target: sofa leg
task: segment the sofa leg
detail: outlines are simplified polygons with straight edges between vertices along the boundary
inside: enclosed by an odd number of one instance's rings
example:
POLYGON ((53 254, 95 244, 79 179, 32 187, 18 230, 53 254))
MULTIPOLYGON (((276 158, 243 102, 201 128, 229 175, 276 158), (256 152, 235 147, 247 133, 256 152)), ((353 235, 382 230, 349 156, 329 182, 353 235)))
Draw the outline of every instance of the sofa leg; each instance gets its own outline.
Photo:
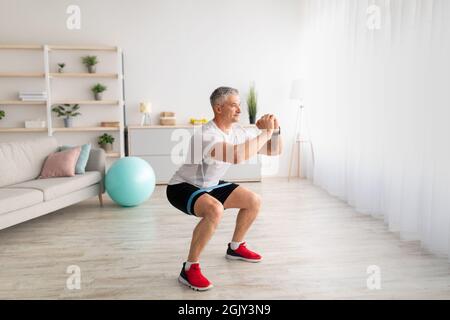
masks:
POLYGON ((101 208, 102 206, 103 208, 103 199, 102 194, 101 192, 98 196, 101 208))

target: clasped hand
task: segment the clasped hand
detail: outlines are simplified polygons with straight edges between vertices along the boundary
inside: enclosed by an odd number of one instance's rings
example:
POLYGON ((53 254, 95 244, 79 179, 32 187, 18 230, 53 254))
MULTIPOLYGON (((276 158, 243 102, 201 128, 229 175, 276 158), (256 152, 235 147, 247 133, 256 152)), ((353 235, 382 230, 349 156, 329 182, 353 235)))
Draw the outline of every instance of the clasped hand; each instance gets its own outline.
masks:
POLYGON ((258 129, 262 130, 266 130, 269 135, 273 135, 274 130, 279 129, 279 123, 277 118, 272 114, 266 114, 257 121, 256 125, 258 129))

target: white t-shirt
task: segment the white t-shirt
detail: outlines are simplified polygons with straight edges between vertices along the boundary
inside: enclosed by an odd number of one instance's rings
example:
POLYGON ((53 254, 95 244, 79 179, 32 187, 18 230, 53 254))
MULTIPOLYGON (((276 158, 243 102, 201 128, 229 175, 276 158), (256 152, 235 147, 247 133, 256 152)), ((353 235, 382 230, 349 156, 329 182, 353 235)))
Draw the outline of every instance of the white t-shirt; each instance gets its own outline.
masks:
POLYGON ((210 150, 218 143, 223 142, 234 145, 241 144, 250 139, 256 137, 256 134, 246 130, 240 125, 236 123, 232 125, 229 135, 222 131, 213 120, 200 127, 202 128, 196 131, 192 137, 187 157, 185 162, 174 175, 168 185, 173 185, 183 183, 187 183, 202 188, 207 188, 216 186, 232 164, 216 160, 210 157, 210 150))

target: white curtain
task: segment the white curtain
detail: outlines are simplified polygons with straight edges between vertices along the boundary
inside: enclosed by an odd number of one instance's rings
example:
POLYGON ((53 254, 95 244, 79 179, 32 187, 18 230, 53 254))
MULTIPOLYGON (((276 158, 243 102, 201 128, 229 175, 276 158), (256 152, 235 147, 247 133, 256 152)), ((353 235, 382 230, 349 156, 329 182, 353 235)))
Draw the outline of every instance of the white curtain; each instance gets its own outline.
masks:
POLYGON ((384 218, 391 231, 396 232, 405 240, 420 240, 424 248, 436 254, 450 256, 450 0, 303 0, 302 70, 306 83, 305 102, 311 136, 315 149, 315 167, 307 174, 317 184, 363 213, 384 218))

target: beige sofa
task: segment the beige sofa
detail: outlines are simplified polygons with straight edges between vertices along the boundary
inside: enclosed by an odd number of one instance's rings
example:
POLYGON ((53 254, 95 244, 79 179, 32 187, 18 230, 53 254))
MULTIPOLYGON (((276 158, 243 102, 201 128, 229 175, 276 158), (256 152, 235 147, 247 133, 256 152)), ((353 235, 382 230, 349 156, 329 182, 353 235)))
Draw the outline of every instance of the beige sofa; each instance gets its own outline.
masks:
POLYGON ((103 184, 105 172, 105 152, 101 149, 92 149, 88 161, 85 174, 69 177, 45 179, 37 179, 40 173, 47 156, 57 150, 57 140, 53 137, 46 137, 27 141, 7 143, 0 143, 0 230, 19 223, 35 218, 95 196, 99 197, 100 205, 102 205, 103 184))

